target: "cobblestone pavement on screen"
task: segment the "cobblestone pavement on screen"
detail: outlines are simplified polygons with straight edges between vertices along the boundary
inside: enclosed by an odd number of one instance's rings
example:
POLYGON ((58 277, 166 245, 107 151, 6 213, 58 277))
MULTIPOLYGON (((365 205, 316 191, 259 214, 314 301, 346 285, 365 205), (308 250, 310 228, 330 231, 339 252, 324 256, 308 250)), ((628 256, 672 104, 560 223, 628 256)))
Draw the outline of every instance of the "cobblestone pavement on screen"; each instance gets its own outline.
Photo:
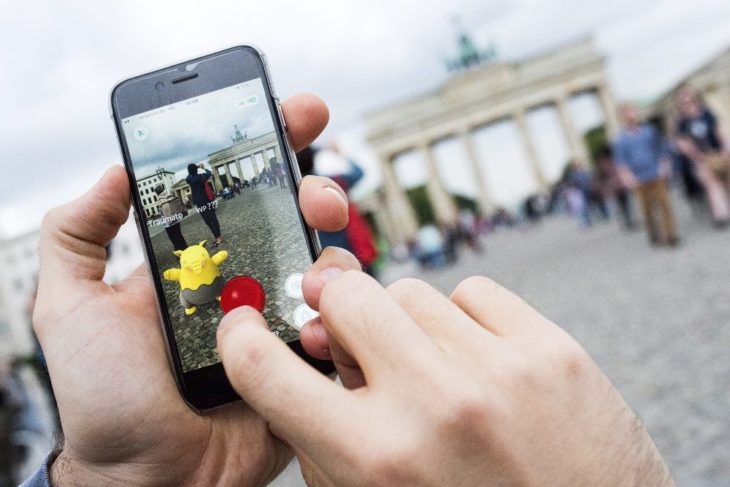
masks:
MULTIPOLYGON (((207 248, 212 257, 219 250, 228 250, 229 258, 221 264, 221 273, 226 280, 238 275, 248 275, 258 279, 267 294, 264 314, 273 332, 277 333, 286 341, 298 338, 298 331, 287 323, 293 323, 293 310, 304 301, 290 297, 284 292, 284 282, 291 273, 304 273, 311 262, 296 213, 292 209, 293 199, 289 189, 259 187, 255 189, 243 189, 240 195, 228 200, 219 199, 217 213, 224 242, 217 248, 210 247, 213 236, 199 214, 192 213, 182 221, 182 230, 188 245, 196 244, 203 240, 208 240, 207 248)), ((218 302, 202 305, 194 315, 186 316, 179 301, 179 283, 163 280, 165 295, 173 321, 183 368, 189 370, 219 362, 216 350, 216 328, 223 314, 218 302)), ((156 257, 160 271, 180 266, 166 233, 163 231, 152 237, 156 257)))

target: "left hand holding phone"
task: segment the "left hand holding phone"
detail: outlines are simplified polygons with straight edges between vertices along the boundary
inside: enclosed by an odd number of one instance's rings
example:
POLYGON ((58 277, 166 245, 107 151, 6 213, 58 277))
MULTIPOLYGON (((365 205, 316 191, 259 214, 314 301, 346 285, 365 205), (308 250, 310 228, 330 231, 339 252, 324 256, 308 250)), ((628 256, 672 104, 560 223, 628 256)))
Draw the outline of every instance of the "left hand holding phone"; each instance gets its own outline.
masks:
MULTIPOLYGON (((102 281, 105 270, 105 248, 129 216, 130 190, 127 176, 122 166, 114 166, 83 197, 48 212, 43 221, 40 245, 40 272, 37 304, 33 317, 34 328, 44 350, 58 405, 65 438, 61 452, 51 466, 52 485, 60 485, 264 485, 273 479, 291 459, 291 450, 269 432, 267 422, 242 402, 231 404, 199 416, 182 401, 166 359, 153 288, 146 266, 141 266, 123 282, 110 286, 102 281)), ((301 183, 300 202, 305 219, 314 228, 330 231, 343 228, 347 221, 346 196, 335 183, 326 178, 308 177, 301 183)), ((307 146, 324 128, 329 118, 325 103, 313 95, 298 95, 281 104, 295 151, 307 146)))

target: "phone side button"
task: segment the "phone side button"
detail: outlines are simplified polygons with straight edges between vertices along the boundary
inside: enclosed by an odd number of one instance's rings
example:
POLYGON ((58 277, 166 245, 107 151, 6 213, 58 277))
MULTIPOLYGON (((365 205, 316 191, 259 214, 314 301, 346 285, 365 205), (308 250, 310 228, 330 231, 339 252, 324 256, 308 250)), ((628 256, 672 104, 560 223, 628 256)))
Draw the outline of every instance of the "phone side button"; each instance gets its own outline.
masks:
POLYGON ((276 106, 281 122, 282 120, 283 127, 285 131, 289 129, 287 129, 287 124, 283 114, 279 100, 280 99, 276 99, 276 106))

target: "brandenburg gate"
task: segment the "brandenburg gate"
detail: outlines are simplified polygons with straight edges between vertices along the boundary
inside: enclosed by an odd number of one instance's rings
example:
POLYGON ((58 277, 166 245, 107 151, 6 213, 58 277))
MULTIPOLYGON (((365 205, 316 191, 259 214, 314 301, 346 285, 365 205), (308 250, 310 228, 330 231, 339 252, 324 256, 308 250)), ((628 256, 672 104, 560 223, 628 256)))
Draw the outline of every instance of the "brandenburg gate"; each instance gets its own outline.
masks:
POLYGON ((242 170, 242 164, 251 164, 255 176, 259 176, 261 169, 258 162, 259 158, 265 168, 269 168, 272 156, 277 161, 283 161, 280 147, 275 132, 249 139, 236 128, 236 137, 231 137, 233 144, 225 149, 209 154, 208 161, 212 172, 216 187, 233 186, 234 182, 231 170, 231 165, 235 164, 237 176, 241 182, 245 179, 242 170), (222 184, 221 177, 225 177, 227 184, 222 184), (220 173, 223 168, 223 174, 220 173))
POLYGON ((555 109, 572 159, 587 162, 589 154, 582 135, 575 126, 568 108, 571 97, 587 93, 594 94, 601 106, 607 135, 611 138, 618 130, 616 107, 607 83, 604 57, 595 50, 591 39, 585 39, 519 62, 494 62, 478 64, 456 74, 432 92, 375 111, 367 115, 368 132, 367 139, 378 157, 382 171, 385 212, 378 217, 378 225, 392 243, 404 243, 416 234, 418 226, 414 211, 404 190, 397 180, 393 165, 395 158, 406 152, 418 151, 425 162, 428 176, 426 189, 438 223, 453 224, 457 218, 457 208, 452 198, 446 191, 439 175, 432 149, 435 144, 444 140, 455 138, 463 144, 478 190, 477 202, 483 213, 490 214, 496 207, 485 182, 489 175, 484 173, 483 166, 473 140, 473 131, 494 123, 509 120, 514 122, 530 168, 541 190, 546 190, 552 181, 547 181, 540 166, 536 149, 527 127, 527 115, 533 110, 549 106, 555 109))

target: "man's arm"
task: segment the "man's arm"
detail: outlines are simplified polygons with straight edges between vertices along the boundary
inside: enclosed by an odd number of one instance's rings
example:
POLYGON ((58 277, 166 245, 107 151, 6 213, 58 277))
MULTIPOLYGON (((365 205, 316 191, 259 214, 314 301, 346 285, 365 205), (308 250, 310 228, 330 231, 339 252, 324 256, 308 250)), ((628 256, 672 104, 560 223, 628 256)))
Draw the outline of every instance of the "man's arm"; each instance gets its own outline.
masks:
POLYGON ((348 162, 350 166, 350 171, 343 176, 348 188, 351 188, 355 185, 361 180, 364 175, 364 171, 362 169, 354 160, 348 159, 348 162))
POLYGON ((617 170, 617 174, 622 185, 627 188, 635 188, 638 184, 636 177, 628 163, 629 157, 625 142, 620 137, 614 144, 613 150, 614 162, 617 170))

